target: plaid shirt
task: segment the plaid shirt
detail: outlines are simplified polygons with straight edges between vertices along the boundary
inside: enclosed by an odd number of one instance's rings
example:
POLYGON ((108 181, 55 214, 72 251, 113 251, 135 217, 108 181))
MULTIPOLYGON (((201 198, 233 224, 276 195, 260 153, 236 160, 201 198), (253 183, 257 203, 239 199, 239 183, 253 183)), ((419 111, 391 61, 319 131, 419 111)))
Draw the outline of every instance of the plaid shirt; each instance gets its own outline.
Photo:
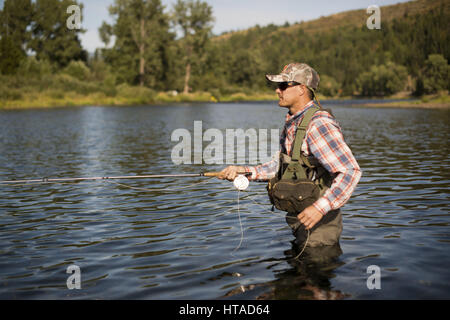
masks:
MULTIPOLYGON (((327 171, 336 175, 331 187, 313 205, 323 214, 341 207, 347 202, 354 190, 361 177, 361 170, 349 147, 345 142, 339 125, 336 121, 328 112, 322 111, 318 111, 314 115, 308 127, 305 138, 301 147, 301 152, 306 156, 313 155, 327 171)), ((311 100, 302 110, 293 115, 287 114, 284 128, 280 136, 280 151, 291 156, 297 127, 300 123, 307 109, 315 104, 311 100)), ((255 167, 245 167, 246 171, 252 173, 249 180, 267 180, 275 176, 279 167, 279 153, 270 161, 255 167)))

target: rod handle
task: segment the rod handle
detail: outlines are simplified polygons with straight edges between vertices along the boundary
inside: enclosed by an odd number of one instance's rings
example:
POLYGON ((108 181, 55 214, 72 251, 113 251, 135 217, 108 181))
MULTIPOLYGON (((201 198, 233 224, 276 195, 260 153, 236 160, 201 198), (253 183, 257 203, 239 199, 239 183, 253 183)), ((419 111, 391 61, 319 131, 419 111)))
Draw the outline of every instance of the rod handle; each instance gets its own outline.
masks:
POLYGON ((206 172, 202 174, 206 177, 216 177, 221 173, 219 172, 206 172))
MULTIPOLYGON (((204 174, 203 172, 203 176, 208 177, 216 177, 221 173, 219 172, 205 172, 204 174)), ((251 172, 237 172, 237 174, 248 176, 251 175, 251 172)))

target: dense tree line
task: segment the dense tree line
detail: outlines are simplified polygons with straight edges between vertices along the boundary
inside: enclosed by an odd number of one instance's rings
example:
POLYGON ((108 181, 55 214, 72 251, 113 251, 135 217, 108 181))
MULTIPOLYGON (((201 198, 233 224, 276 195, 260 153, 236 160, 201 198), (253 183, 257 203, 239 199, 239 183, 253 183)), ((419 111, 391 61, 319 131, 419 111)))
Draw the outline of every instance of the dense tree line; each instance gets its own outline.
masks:
POLYGON ((36 55, 37 60, 46 60, 54 64, 59 67, 67 66, 71 60, 87 61, 87 52, 82 48, 79 36, 85 30, 79 29, 69 30, 66 25, 67 16, 67 8, 71 5, 76 4, 82 8, 82 5, 72 0, 37 0, 32 2, 31 0, 5 0, 3 8, 0 12, 0 71, 4 74, 12 74, 16 72, 23 59, 31 52, 36 55))
POLYGON ((246 93, 270 90, 263 74, 279 72, 283 65, 293 61, 302 61, 314 66, 321 76, 320 93, 329 96, 363 95, 367 96, 388 95, 405 90, 423 94, 449 89, 449 71, 450 43, 449 38, 450 22, 448 8, 443 5, 416 15, 406 15, 383 23, 381 30, 370 30, 365 26, 331 26, 326 31, 314 32, 305 31, 301 24, 277 26, 256 26, 245 31, 213 38, 212 31, 214 18, 212 8, 206 3, 199 0, 179 0, 170 8, 165 8, 159 0, 115 0, 108 10, 114 23, 103 23, 98 32, 105 45, 90 58, 81 45, 79 36, 84 30, 70 30, 66 27, 67 7, 78 2, 71 0, 5 0, 0 16, 0 72, 4 75, 27 72, 31 75, 41 75, 46 72, 62 72, 79 81, 100 81, 105 91, 114 94, 117 86, 122 84, 145 87, 158 91, 176 90, 181 92, 207 91, 216 96, 238 92, 246 93))

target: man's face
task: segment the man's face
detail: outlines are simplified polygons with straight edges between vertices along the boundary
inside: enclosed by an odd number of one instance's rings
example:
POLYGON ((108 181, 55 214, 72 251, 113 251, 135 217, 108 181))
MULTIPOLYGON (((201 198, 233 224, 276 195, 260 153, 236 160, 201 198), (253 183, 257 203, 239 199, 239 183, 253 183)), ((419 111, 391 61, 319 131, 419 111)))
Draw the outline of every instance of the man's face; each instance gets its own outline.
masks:
POLYGON ((283 86, 279 86, 276 90, 276 92, 279 98, 279 106, 282 107, 286 107, 288 108, 295 105, 299 104, 301 101, 301 97, 304 93, 303 86, 301 85, 296 85, 292 86, 288 86, 288 87, 284 89, 283 86))

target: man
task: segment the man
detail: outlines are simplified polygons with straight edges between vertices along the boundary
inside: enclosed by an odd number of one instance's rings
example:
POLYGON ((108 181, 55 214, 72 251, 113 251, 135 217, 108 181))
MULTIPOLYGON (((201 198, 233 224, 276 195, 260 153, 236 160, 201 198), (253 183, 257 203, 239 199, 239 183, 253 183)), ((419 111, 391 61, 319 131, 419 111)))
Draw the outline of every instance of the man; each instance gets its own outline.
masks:
MULTIPOLYGON (((302 211, 287 217, 287 222, 291 226, 299 244, 309 240, 307 244, 311 247, 337 244, 342 230, 342 216, 339 209, 347 202, 354 190, 361 176, 361 170, 350 149, 345 142, 339 125, 331 114, 320 107, 319 111, 315 112, 309 123, 301 148, 302 155, 317 162, 317 166, 325 169, 330 178, 329 186, 314 203, 302 211)), ((288 109, 285 125, 280 137, 280 152, 292 157, 294 141, 297 129, 308 109, 315 107, 314 100, 320 79, 316 71, 308 65, 303 63, 292 63, 284 67, 280 75, 266 75, 266 79, 278 85, 276 92, 279 98, 279 106, 288 109)), ((244 171, 252 173, 248 180, 268 180, 275 176, 282 168, 280 161, 278 157, 267 163, 252 167, 230 166, 221 171, 219 178, 233 181, 238 172, 244 171)))

